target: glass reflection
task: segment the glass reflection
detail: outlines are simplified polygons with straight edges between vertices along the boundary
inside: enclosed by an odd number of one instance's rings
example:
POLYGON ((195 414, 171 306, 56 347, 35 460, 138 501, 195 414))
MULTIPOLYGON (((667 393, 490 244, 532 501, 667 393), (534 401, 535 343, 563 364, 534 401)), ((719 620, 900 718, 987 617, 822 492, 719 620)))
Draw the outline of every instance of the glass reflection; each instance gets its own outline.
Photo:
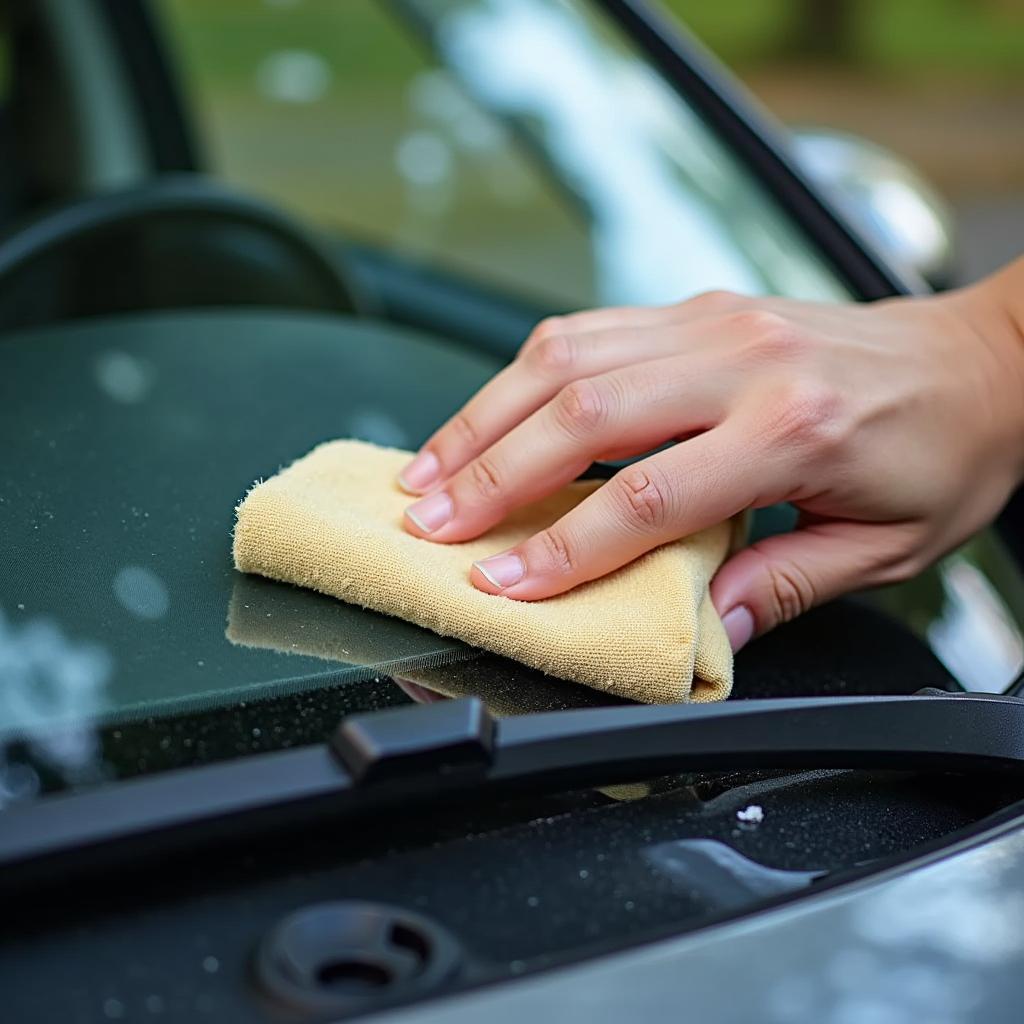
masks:
POLYGON ((114 663, 109 653, 99 645, 72 641, 53 620, 36 615, 19 624, 8 620, 0 609, 0 750, 0 806, 11 801, 34 797, 41 787, 37 767, 57 775, 66 785, 77 785, 100 780, 104 765, 93 721, 107 703, 106 689, 114 663), (24 759, 14 752, 20 748, 28 754, 24 759))
MULTIPOLYGON (((325 597, 320 594, 257 577, 237 575, 229 604, 225 635, 232 645, 316 658, 337 666, 330 674, 332 682, 353 682, 409 670, 476 658, 478 652, 462 642, 437 635, 412 624, 325 597)), ((308 676, 301 681, 304 688, 309 685, 308 676)))
MULTIPOLYGON (((772 292, 817 299, 844 297, 845 293, 743 169, 666 82, 581 4, 564 0, 402 0, 395 7, 425 31, 445 66, 484 110, 502 119, 535 154, 587 219, 597 301, 604 303, 668 303, 710 288, 727 288, 750 294, 772 292)), ((457 105, 437 87, 413 91, 415 106, 450 131, 457 105)), ((454 181, 455 167, 430 179, 432 188, 454 181)))

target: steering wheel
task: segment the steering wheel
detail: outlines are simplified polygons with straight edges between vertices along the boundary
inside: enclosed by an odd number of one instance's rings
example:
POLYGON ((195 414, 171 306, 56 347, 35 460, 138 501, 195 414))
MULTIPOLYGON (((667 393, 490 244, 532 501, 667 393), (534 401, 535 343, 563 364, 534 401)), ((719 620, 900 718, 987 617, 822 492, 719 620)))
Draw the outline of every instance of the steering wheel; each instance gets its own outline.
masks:
POLYGON ((354 290, 337 257, 289 216, 270 205, 198 174, 164 175, 138 187, 88 196, 52 208, 0 237, 0 328, 22 327, 77 316, 138 309, 253 304, 350 312, 360 308, 354 290))

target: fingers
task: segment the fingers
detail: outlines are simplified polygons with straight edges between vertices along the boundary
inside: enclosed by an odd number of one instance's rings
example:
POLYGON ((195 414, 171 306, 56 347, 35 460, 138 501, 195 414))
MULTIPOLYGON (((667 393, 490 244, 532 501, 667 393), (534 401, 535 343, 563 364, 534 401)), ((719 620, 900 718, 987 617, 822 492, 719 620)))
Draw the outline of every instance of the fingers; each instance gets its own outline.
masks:
POLYGON ((886 534, 886 528, 875 524, 844 521, 834 521, 807 526, 790 533, 770 537, 737 553, 721 568, 712 582, 711 597, 721 616, 734 651, 739 650, 751 639, 839 595, 905 576, 896 562, 881 562, 879 552, 886 534))
POLYGON ((590 311, 543 321, 530 336, 514 362, 501 371, 450 420, 436 432, 399 476, 399 485, 410 494, 424 494, 454 474, 574 380, 591 377, 630 364, 666 357, 684 350, 691 351, 701 336, 682 329, 742 299, 727 293, 710 293, 676 306, 651 308, 623 307, 590 311))
POLYGON ((626 468, 551 527, 516 547, 474 564, 470 579, 478 589, 522 600, 534 600, 558 594, 616 569, 658 546, 716 523, 755 503, 772 471, 767 461, 729 425, 724 425, 626 468))
POLYGON ((673 333, 631 328, 583 335, 553 335, 504 369, 478 392, 456 416, 441 428, 400 476, 400 483, 409 493, 423 493, 459 471, 529 416, 557 395, 561 388, 575 381, 590 378, 620 367, 673 354, 679 346, 673 333))
POLYGON ((442 542, 458 542, 480 535, 514 509, 544 497, 576 478, 597 456, 612 450, 644 452, 676 437, 704 430, 716 424, 724 414, 728 389, 725 375, 696 359, 678 356, 644 363, 593 378, 574 381, 549 402, 445 483, 443 487, 412 505, 406 512, 408 532, 442 542))

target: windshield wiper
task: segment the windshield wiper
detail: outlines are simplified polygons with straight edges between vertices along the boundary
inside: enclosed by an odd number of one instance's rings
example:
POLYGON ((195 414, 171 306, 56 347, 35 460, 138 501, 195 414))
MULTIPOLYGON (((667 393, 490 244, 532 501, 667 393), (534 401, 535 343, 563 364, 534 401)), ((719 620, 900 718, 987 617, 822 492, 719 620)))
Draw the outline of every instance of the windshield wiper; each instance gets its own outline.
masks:
POLYGON ((328 744, 260 755, 128 781, 84 793, 50 797, 0 812, 0 884, 18 884, 27 872, 52 873, 58 860, 69 868, 129 856, 259 831, 298 827, 411 800, 421 805, 455 795, 572 787, 628 781, 670 772, 753 769, 861 768, 951 772, 1024 771, 1024 700, 1015 697, 931 690, 912 696, 769 699, 705 705, 634 706, 550 712, 495 720, 476 697, 392 709, 345 718, 328 744))

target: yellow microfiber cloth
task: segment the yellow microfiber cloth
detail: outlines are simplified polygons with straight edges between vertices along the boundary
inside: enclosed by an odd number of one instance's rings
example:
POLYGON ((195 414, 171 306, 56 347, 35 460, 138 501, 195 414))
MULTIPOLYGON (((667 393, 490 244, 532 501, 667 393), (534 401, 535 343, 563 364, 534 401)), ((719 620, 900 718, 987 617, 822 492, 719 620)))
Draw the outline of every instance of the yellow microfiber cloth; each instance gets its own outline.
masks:
POLYGON ((600 485, 596 482, 578 482, 511 516, 484 537, 461 544, 439 544, 410 536, 402 527, 403 511, 411 500, 393 481, 411 453, 344 439, 323 444, 269 480, 255 485, 238 507, 233 549, 236 568, 304 587, 411 622, 524 663, 552 675, 644 702, 708 701, 727 698, 732 684, 732 658, 728 639, 708 595, 709 580, 730 549, 734 523, 725 523, 655 550, 614 573, 561 595, 536 602, 522 602, 477 591, 467 579, 472 562, 512 546, 551 524, 600 485))

